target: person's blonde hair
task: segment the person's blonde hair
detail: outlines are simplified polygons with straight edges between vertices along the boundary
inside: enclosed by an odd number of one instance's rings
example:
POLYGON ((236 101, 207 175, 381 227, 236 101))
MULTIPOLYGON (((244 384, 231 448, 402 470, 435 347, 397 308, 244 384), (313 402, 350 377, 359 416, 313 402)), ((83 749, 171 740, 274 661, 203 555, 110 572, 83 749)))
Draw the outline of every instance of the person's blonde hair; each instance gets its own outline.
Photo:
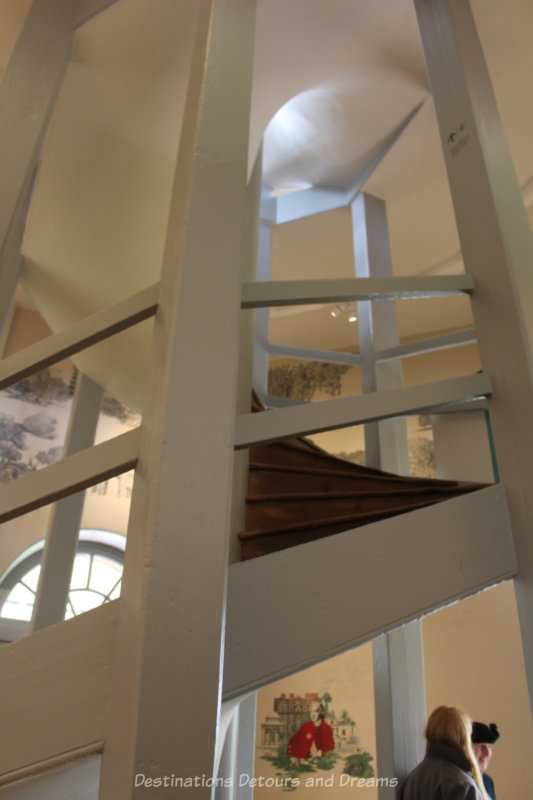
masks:
POLYGON ((473 751, 471 743, 472 720, 466 711, 460 708, 452 706, 439 706, 432 712, 427 721, 425 734, 428 742, 445 744, 459 748, 467 760, 473 777, 483 796, 487 797, 478 763, 473 751))

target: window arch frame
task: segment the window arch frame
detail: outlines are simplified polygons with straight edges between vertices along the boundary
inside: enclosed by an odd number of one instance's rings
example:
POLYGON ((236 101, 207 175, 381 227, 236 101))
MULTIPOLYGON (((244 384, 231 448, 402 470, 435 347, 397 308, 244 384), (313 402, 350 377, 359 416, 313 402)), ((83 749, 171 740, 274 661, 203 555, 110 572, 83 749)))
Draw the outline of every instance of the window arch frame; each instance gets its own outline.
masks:
MULTIPOLYGON (((23 582, 23 578, 33 569, 41 564, 45 543, 43 538, 27 548, 16 557, 0 577, 0 644, 13 641, 27 634, 29 625, 29 621, 2 616, 2 609, 12 589, 18 584, 23 582)), ((126 537, 120 533, 98 529, 81 529, 76 550, 76 554, 100 555, 118 564, 123 568, 126 537)), ((95 590, 88 589, 96 594, 101 594, 103 598, 102 605, 110 600, 109 596, 95 590)), ((71 605, 73 613, 69 616, 79 616, 71 605)), ((24 584, 34 595, 34 590, 24 584)), ((121 575, 117 583, 123 579, 121 575)))

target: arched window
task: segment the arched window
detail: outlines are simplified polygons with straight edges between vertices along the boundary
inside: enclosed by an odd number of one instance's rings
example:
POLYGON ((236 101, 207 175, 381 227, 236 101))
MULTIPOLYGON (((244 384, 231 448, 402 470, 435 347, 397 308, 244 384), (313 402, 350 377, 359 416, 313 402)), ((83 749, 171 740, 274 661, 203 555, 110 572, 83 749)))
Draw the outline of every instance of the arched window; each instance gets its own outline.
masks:
MULTIPOLYGON (((82 531, 75 558, 65 616, 65 620, 89 610, 120 596, 123 562, 124 537, 106 531, 82 531)), ((0 583, 0 617, 15 620, 27 621, 31 619, 40 574, 43 542, 39 547, 17 559, 4 575, 0 583)))

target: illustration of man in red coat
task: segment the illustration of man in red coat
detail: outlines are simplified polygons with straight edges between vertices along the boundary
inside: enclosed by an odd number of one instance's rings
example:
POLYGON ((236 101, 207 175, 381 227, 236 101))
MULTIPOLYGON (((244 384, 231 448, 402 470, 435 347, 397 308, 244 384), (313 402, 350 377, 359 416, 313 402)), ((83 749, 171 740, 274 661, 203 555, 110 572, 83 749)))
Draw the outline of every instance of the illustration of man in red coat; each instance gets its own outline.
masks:
POLYGON ((287 755, 300 759, 308 758, 311 755, 322 756, 334 749, 334 741, 332 728, 325 720, 325 709, 321 702, 316 702, 312 704, 310 714, 311 720, 302 724, 298 730, 290 739, 287 746, 287 755))

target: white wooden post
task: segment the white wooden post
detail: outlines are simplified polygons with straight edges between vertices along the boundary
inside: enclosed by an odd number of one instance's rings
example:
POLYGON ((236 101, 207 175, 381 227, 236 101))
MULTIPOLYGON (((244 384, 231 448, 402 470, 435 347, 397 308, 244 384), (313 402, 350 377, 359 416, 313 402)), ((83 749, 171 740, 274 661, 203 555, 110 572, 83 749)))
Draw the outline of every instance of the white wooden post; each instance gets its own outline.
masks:
MULTIPOLYGON (((375 363, 374 352, 399 345, 397 317, 394 301, 358 301, 358 316, 363 393, 401 387, 403 385, 401 360, 375 363)), ((392 277, 392 267, 385 204, 382 199, 361 193, 351 205, 356 276, 360 278, 383 278, 392 277)), ((406 475, 410 473, 406 423, 404 419, 391 419, 365 425, 365 446, 368 466, 406 475)))
MULTIPOLYGON (((268 351, 269 333, 270 307, 255 309, 255 342, 253 384, 255 390, 261 395, 268 395, 268 373, 269 355, 268 351)), ((259 238, 257 280, 266 281, 270 279, 272 236, 272 226, 269 222, 260 221, 259 238)))
MULTIPOLYGON (((251 800, 252 788, 239 787, 239 776, 244 773, 253 775, 255 754, 254 749, 255 711, 256 705, 255 692, 232 709, 232 719, 225 731, 221 730, 217 746, 219 762, 216 772, 218 781, 224 781, 222 786, 218 783, 215 792, 216 800, 235 800, 238 792, 240 800, 251 800)), ((261 153, 256 160, 247 188, 247 202, 243 237, 242 280, 253 280, 256 274, 259 230, 259 209, 261 190, 262 162, 261 153)), ((240 543, 236 534, 245 529, 246 497, 248 490, 249 449, 243 449, 234 453, 233 490, 229 563, 240 562, 240 543)), ((250 411, 252 395, 252 377, 254 365, 254 310, 241 311, 239 364, 236 413, 245 413, 250 411)))
POLYGON ((233 708, 231 721, 226 732, 225 740, 218 771, 218 781, 215 792, 215 800, 252 800, 253 794, 253 785, 250 780, 254 775, 256 702, 256 693, 254 692, 245 697, 233 708))
POLYGON ((441 138, 465 266, 475 283, 472 305, 483 367, 491 375, 494 391, 488 403, 499 472, 507 494, 518 567, 515 585, 527 677, 533 708, 533 511, 533 427, 530 423, 533 404, 533 269, 533 239, 468 0, 415 0, 425 57, 441 138))
MULTIPOLYGON (((414 621, 389 633, 382 634, 373 641, 374 686, 378 772, 380 777, 403 779, 424 755, 420 734, 425 718, 425 689, 421 623, 414 621)), ((401 387, 403 383, 401 361, 375 363, 374 352, 398 346, 399 338, 395 301, 358 301, 359 332, 363 393, 401 387)), ((381 199, 361 193, 352 204, 353 235, 356 277, 392 277, 392 268, 385 203, 381 199)), ((365 424, 366 462, 368 466, 402 474, 410 474, 406 419, 391 419, 365 424)), ((380 800, 396 797, 396 787, 384 784, 378 790, 380 800)))
MULTIPOLYGON (((270 309, 269 307, 255 309, 255 338, 253 384, 255 390, 260 394, 268 395, 268 363, 269 359, 268 350, 270 309)), ((260 224, 257 269, 257 280, 266 281, 270 280, 272 236, 272 224, 261 220, 260 224)))
MULTIPOLYGON (((64 619, 85 496, 85 492, 79 492, 62 499, 56 503, 50 515, 37 592, 31 623, 31 630, 35 631, 64 619)), ((91 446, 94 442, 94 437, 98 420, 102 394, 102 388, 84 374, 80 374, 77 384, 70 414, 69 426, 63 451, 64 458, 91 446)))
POLYGON ((201 4, 171 205, 161 284, 160 304, 155 320, 151 370, 130 516, 112 688, 99 800, 165 796, 172 790, 164 780, 192 778, 200 783, 177 788, 182 797, 207 798, 211 795, 220 701, 235 415, 243 220, 245 211, 248 130, 249 122, 255 4, 249 0, 204 0, 201 4))
POLYGON ((240 702, 238 710, 238 722, 237 745, 235 768, 235 774, 237 781, 235 797, 239 800, 252 800, 253 794, 253 786, 248 782, 243 781, 241 776, 254 776, 256 714, 257 694, 254 692, 249 694, 240 702))
MULTIPOLYGON (((253 388, 261 395, 268 395, 268 369, 269 355, 268 351, 270 307, 255 308, 255 337, 253 367, 253 388)), ((271 271, 272 234, 273 222, 260 218, 259 224, 256 274, 255 279, 261 282, 270 281, 271 271)), ((262 170, 262 146, 257 157, 257 163, 262 170)))
MULTIPOLYGON (((414 620, 373 640, 374 686, 378 772, 380 777, 397 778, 400 783, 424 757, 425 741, 423 735, 426 716, 424 665, 423 654, 422 628, 419 620, 414 620)), ((397 797, 398 789, 391 786, 380 786, 378 792, 380 800, 397 797)))
MULTIPOLYGON (((246 212, 243 229, 242 281, 253 281, 256 275, 259 231, 259 209, 260 205, 262 160, 260 154, 254 166, 247 188, 246 212)), ((254 328, 254 310, 242 310, 240 316, 240 344, 236 410, 237 414, 249 413, 251 409, 255 343, 254 328)), ((234 462, 232 517, 232 533, 229 550, 229 562, 233 563, 240 560, 240 543, 236 535, 245 529, 245 504, 248 487, 248 476, 249 454, 248 448, 235 453, 234 462)))

